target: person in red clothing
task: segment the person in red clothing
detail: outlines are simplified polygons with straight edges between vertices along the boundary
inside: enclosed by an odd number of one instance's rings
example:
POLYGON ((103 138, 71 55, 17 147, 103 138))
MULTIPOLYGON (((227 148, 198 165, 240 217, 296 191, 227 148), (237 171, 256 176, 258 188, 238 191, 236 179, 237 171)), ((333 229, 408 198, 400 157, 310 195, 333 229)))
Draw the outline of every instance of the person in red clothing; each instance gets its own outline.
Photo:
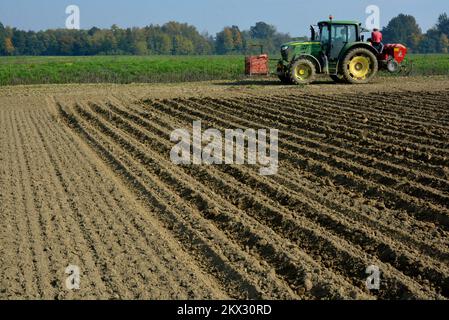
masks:
POLYGON ((377 49, 381 54, 382 51, 384 46, 382 42, 383 38, 383 36, 379 29, 375 28, 372 33, 371 40, 372 46, 377 49))

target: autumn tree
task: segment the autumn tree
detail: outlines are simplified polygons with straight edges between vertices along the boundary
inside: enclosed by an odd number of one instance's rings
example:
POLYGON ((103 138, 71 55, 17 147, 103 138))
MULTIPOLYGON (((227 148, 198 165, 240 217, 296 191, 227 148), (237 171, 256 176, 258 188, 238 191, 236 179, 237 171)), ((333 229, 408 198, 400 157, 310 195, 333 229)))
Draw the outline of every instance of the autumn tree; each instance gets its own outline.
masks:
POLYGON ((223 31, 219 32, 216 37, 216 52, 219 54, 226 54, 231 53, 234 49, 234 41, 233 34, 231 28, 226 27, 223 31))
POLYGON ((170 36, 162 32, 158 32, 156 33, 152 33, 148 38, 148 45, 150 52, 154 54, 165 55, 171 54, 172 50, 172 42, 170 36))
POLYGON ((439 47, 439 51, 442 53, 449 53, 449 37, 445 34, 441 34, 440 36, 439 47))
POLYGON ((15 47, 14 46, 11 38, 7 37, 4 42, 4 50, 6 55, 13 55, 15 51, 15 47))
POLYGON ((181 35, 176 35, 173 37, 173 41, 172 54, 175 55, 185 55, 194 54, 194 46, 193 42, 189 39, 181 35))
POLYGON ((415 17, 410 15, 400 14, 397 17, 393 18, 383 30, 383 33, 385 42, 394 43, 401 43, 412 49, 416 49, 412 46, 417 44, 414 43, 414 39, 422 33, 421 29, 417 23, 415 17))
POLYGON ((439 15, 437 24, 433 28, 429 29, 423 37, 419 45, 419 52, 426 53, 448 53, 449 49, 449 39, 448 41, 449 33, 449 19, 446 13, 439 15))

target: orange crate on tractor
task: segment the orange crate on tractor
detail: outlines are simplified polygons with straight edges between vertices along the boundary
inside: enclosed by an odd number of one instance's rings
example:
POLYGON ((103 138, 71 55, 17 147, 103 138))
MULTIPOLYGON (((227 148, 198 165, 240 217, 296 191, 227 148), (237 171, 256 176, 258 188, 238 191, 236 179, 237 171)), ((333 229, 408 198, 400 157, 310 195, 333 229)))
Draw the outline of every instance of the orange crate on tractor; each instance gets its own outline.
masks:
POLYGON ((262 55, 254 56, 249 56, 245 57, 245 74, 250 76, 255 75, 268 75, 269 73, 269 59, 267 54, 260 54, 262 55))

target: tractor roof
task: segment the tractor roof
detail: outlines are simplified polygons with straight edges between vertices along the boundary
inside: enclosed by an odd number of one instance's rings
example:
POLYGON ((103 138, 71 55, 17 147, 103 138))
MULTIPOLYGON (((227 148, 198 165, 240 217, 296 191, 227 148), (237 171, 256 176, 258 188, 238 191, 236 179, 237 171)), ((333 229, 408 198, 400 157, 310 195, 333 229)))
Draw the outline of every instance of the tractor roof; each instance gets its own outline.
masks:
POLYGON ((322 21, 318 23, 321 24, 328 24, 332 23, 332 24, 349 25, 360 25, 360 22, 356 21, 344 20, 331 20, 333 21, 327 20, 329 21, 322 21))

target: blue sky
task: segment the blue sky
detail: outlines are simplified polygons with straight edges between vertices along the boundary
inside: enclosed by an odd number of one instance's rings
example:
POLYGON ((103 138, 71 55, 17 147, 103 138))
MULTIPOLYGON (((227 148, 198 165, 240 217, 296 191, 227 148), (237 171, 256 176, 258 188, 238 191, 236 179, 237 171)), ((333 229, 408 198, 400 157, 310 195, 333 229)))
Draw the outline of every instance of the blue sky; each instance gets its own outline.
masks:
POLYGON ((13 26, 26 30, 38 30, 64 27, 66 18, 65 9, 68 5, 74 4, 79 6, 81 11, 81 28, 87 29, 93 26, 108 27, 115 23, 121 27, 144 26, 152 23, 161 24, 172 20, 194 24, 200 32, 206 31, 213 34, 221 30, 224 26, 237 25, 245 30, 258 21, 264 21, 274 25, 281 31, 296 36, 308 34, 308 26, 327 17, 331 13, 338 19, 354 19, 364 22, 366 18, 365 9, 370 4, 379 5, 381 12, 381 25, 385 25, 391 18, 400 13, 412 14, 416 17, 421 28, 425 31, 436 23, 438 15, 445 11, 449 14, 449 5, 448 0, 348 0, 344 1, 330 0, 303 1, 299 0, 165 0, 161 1, 151 0, 43 0, 0 0, 0 21, 5 25, 13 26))

